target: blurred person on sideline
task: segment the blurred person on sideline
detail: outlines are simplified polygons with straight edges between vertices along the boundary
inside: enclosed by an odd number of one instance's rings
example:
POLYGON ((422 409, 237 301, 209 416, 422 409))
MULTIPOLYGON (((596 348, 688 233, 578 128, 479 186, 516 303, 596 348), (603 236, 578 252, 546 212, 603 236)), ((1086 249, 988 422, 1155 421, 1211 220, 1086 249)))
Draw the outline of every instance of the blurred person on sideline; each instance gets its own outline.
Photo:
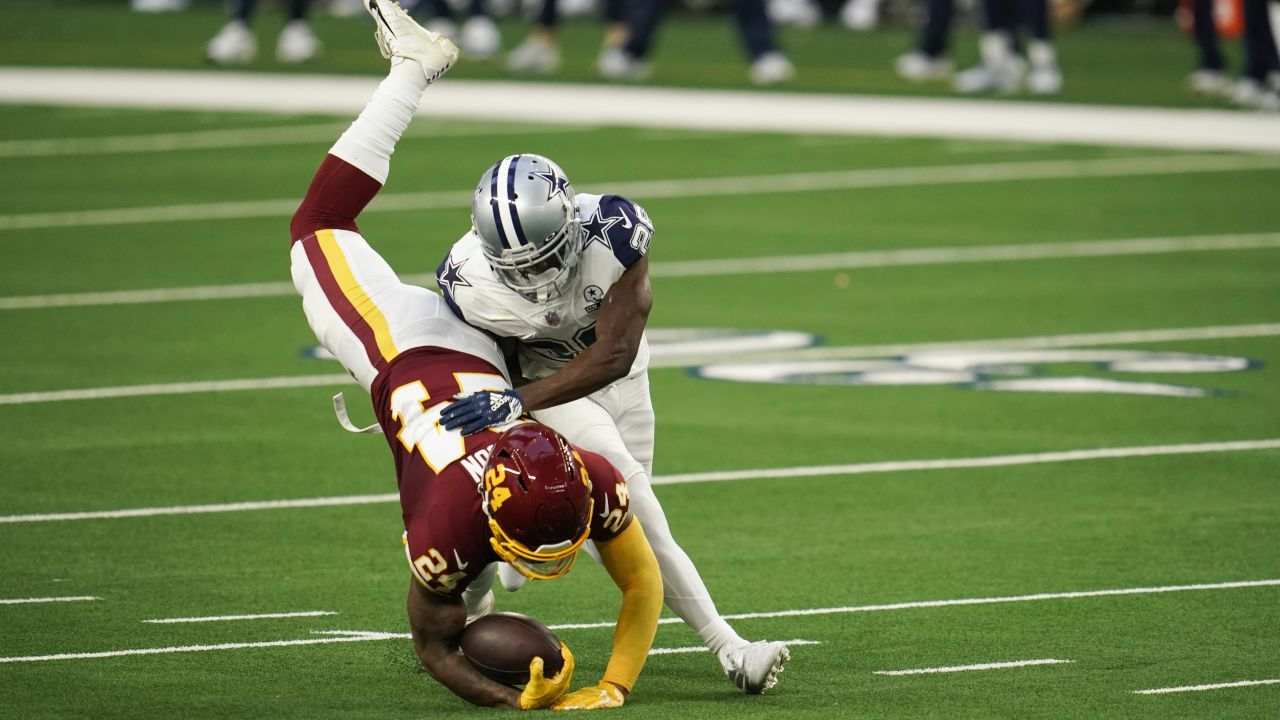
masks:
MULTIPOLYGON (((561 9, 561 0, 543 0, 538 13, 533 20, 533 26, 523 42, 510 53, 507 60, 507 69, 516 73, 549 74, 555 72, 559 67, 561 61, 557 36, 561 9)), ((603 0, 601 11, 606 27, 603 43, 604 52, 619 47, 626 41, 627 31, 624 16, 625 0, 603 0)))
POLYGON ((1187 83, 1191 90, 1202 94, 1223 96, 1242 107, 1274 111, 1280 110, 1280 55, 1277 51, 1277 36, 1274 25, 1280 18, 1280 9, 1270 15, 1267 0, 1246 0, 1242 2, 1243 41, 1245 56, 1241 76, 1233 82, 1226 71, 1226 62, 1220 46, 1219 29, 1215 16, 1215 0, 1192 0, 1192 35, 1196 45, 1198 60, 1196 69, 1188 76, 1187 83))
POLYGON ((1012 93, 1022 88, 1025 80, 1027 90, 1036 95, 1050 95, 1060 92, 1063 81, 1050 35, 1048 0, 983 0, 984 30, 980 38, 981 63, 956 75, 953 81, 954 90, 964 95, 991 92, 1012 93), (1027 46, 1030 70, 1018 51, 1020 29, 1025 24, 1032 34, 1027 46))
POLYGON ((951 27, 955 6, 954 0, 927 0, 927 13, 918 38, 916 49, 897 58, 895 68, 899 76, 908 80, 917 81, 941 79, 950 75, 953 69, 951 61, 947 58, 951 27))
MULTIPOLYGON (((627 38, 620 46, 607 49, 599 58, 598 69, 601 76, 615 80, 639 80, 647 77, 651 69, 648 60, 657 31, 668 8, 669 0, 630 0, 626 13, 627 38)), ((732 0, 731 5, 736 18, 740 38, 750 62, 748 75, 752 82, 759 85, 778 84, 794 77, 795 67, 777 45, 774 27, 766 11, 765 0, 732 0)))
MULTIPOLYGON (((246 64, 254 60, 257 54, 257 41, 249 27, 257 6, 257 0, 235 0, 231 19, 206 46, 206 56, 210 61, 220 65, 233 65, 246 64)), ((288 19, 278 38, 275 57, 282 63, 296 64, 312 59, 320 51, 320 43, 311 30, 307 20, 311 0, 287 0, 286 7, 288 19)))
POLYGON ((466 19, 459 25, 458 20, 459 14, 448 0, 421 0, 410 10, 413 15, 425 14, 431 18, 428 25, 429 29, 457 42, 464 55, 474 59, 484 59, 492 57, 498 53, 501 47, 501 34, 486 0, 467 0, 466 19))

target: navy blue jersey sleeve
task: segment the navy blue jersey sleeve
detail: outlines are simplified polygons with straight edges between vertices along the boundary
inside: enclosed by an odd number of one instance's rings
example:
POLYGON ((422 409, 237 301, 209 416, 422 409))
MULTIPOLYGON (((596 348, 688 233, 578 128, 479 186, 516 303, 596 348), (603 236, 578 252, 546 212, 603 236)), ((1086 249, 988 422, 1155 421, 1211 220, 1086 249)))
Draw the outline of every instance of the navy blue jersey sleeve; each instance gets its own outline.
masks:
POLYGON ((647 253, 654 231, 651 220, 642 207, 620 196, 604 194, 601 198, 595 213, 584 221, 583 226, 586 233, 585 243, 589 246, 592 242, 598 242, 609 248, 622 266, 629 268, 647 253))

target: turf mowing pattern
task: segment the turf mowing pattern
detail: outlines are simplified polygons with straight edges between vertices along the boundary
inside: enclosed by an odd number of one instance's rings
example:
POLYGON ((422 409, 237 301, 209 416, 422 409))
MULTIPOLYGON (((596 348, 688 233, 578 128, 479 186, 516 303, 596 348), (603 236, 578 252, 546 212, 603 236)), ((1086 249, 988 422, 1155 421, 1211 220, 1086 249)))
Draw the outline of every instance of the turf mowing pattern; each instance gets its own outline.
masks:
MULTIPOLYGON (((1255 451, 984 468, 695 483, 658 487, 668 517, 726 615, 1280 579, 1280 450, 1255 451)), ((1007 717, 1262 718, 1280 706, 1280 684, 1146 696, 1136 690, 1280 678, 1280 586, 1256 586, 752 618, 733 622, 747 638, 803 639, 774 693, 747 699, 728 686, 708 652, 654 656, 622 714, 656 718, 1007 717), (889 677, 875 672, 1042 659, 1071 660, 1067 664, 889 677)), ((326 639, 336 630, 404 634, 405 571, 395 503, 84 521, 0 523, 0 599, 93 595, 97 600, 0 605, 0 658, 326 639), (165 625, 144 620, 306 611, 337 614, 165 625)), ((1040 377, 1082 376, 1213 389, 1211 398, 997 392, 968 387, 744 384, 700 379, 681 367, 651 371, 658 422, 657 475, 1280 438, 1280 337, 1254 337, 1103 346, 1250 358, 1252 369, 1212 373, 1118 373, 1083 363, 1037 367, 1040 377)), ((807 331, 830 347, 1273 323, 1280 319, 1280 249, 1258 249, 655 279, 653 327, 807 331)), ((390 493, 395 485, 382 439, 345 435, 332 418, 329 395, 345 389, 358 423, 371 415, 356 386, 326 387, 0 405, 0 515, 16 515, 390 493)), ((1235 171, 654 199, 637 196, 657 223, 653 262, 838 252, 1276 231, 1277 169, 1235 171)), ((0 664, 0 715, 7 717, 484 717, 418 672, 409 642, 401 638, 0 664)), ((295 297, 0 310, 0 393, 341 372, 301 353, 314 344, 295 297)), ((508 152, 537 151, 558 159, 583 191, 609 191, 600 182, 914 166, 1165 155, 1156 151, 933 141, 600 129, 437 138, 421 119, 396 155, 387 192, 468 191, 482 168, 508 152)), ((0 297, 288 280, 287 217, 0 231, 0 297)), ((300 197, 329 141, 284 146, 0 159, 0 215, 300 197)), ((0 107, 0 134, 6 141, 318 124, 337 118, 0 107)), ((371 241, 401 273, 427 273, 468 223, 465 209, 372 212, 360 224, 371 241)), ((499 609, 530 613, 552 624, 610 621, 618 596, 600 567, 586 561, 565 579, 498 596, 499 609)), ((562 629, 578 660, 578 685, 595 680, 607 660, 609 630, 562 629)), ((660 626, 656 648, 693 648, 697 636, 679 623, 660 626)))

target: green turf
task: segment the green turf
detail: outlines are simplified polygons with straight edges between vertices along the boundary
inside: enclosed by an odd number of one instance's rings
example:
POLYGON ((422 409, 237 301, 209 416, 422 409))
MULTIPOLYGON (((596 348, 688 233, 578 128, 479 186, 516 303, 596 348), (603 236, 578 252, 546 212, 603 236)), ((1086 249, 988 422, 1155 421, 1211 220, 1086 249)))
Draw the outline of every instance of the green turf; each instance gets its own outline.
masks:
MULTIPOLYGON (((198 2, 185 13, 149 15, 130 13, 122 4, 87 1, 8 0, 0 10, 0 65, 118 66, 123 67, 204 68, 203 47, 227 19, 219 2, 198 2)), ((1060 99, 1075 102, 1213 107, 1225 105, 1225 101, 1194 96, 1182 83, 1194 65, 1194 46, 1167 17, 1119 21, 1104 20, 1058 30, 1056 41, 1067 81, 1060 99)), ((946 82, 911 83, 898 78, 892 67, 894 58, 912 48, 915 33, 901 26, 868 33, 851 33, 833 22, 814 30, 783 30, 778 40, 795 62, 799 74, 786 88, 799 91, 909 95, 950 95, 946 82)), ((664 25, 656 41, 652 84, 706 87, 749 88, 744 60, 729 18, 719 15, 678 14, 664 25)), ((318 71, 344 73, 380 72, 380 60, 368 50, 369 28, 364 18, 342 19, 319 15, 314 29, 326 47, 323 56, 301 68, 277 63, 273 56, 275 37, 284 21, 280 12, 265 6, 255 24, 260 59, 251 68, 276 72, 318 71)), ((576 82, 598 82, 594 67, 601 41, 600 26, 593 20, 567 21, 562 32, 563 67, 554 79, 576 82)), ((502 58, 462 61, 451 77, 484 79, 507 78, 502 58)), ((977 36, 965 25, 953 37, 954 59, 961 68, 977 60, 977 36)), ((513 47, 523 38, 527 25, 521 20, 502 22, 504 47, 513 47)), ((1229 56, 1237 53, 1231 43, 1224 43, 1229 56)))
MULTIPOLYGON (((975 469, 783 478, 659 487, 670 522, 727 614, 1280 578, 1280 450, 975 469)), ((623 714, 651 718, 1259 718, 1274 715, 1280 685, 1147 697, 1132 690, 1279 677, 1277 587, 752 619, 734 622, 745 636, 821 641, 797 648, 776 692, 754 699, 735 694, 707 653, 652 658, 623 714), (1071 665, 889 678, 874 671, 1037 658, 1072 659, 1071 665)), ((325 630, 406 631, 399 509, 382 504, 122 519, 0 524, 0 599, 94 594, 95 602, 0 606, 0 658, 313 638, 325 630), (334 610, 338 616, 205 624, 143 624, 150 618, 301 610, 334 610)), ((1280 339, 1261 337, 1106 346, 1249 357, 1259 366, 1235 373, 1135 375, 1070 364, 1043 371, 1162 382, 1219 390, 1205 399, 991 392, 959 387, 850 387, 743 384, 698 379, 681 367, 651 372, 658 421, 656 474, 940 458, 1270 438, 1280 426, 1280 339)), ((1053 260, 656 279, 653 326, 804 330, 831 347, 1276 322, 1280 314, 1280 249, 1053 260)), ((393 492, 395 482, 382 438, 348 436, 334 426, 328 395, 346 388, 358 422, 370 416, 353 385, 0 406, 0 516, 393 492)), ((1275 231, 1275 169, 672 199, 639 197, 657 224, 653 261, 1275 231)), ((382 718, 483 716, 422 676, 404 639, 0 665, 0 717, 382 718)), ((340 372, 334 364, 301 357, 313 341, 294 297, 0 311, 0 393, 340 372)), ((1122 149, 603 129, 522 137, 498 127, 491 136, 405 140, 387 192, 466 191, 484 164, 534 139, 589 190, 612 181, 1164 154, 1122 149)), ((0 231, 0 296, 288 280, 284 213, 274 218, 0 231)), ((327 143, 310 145, 0 160, 0 215, 182 203, 298 198, 327 143)), ((7 139, 86 137, 333 122, 333 118, 16 108, 0 108, 0 135, 7 139)), ((361 223, 372 241, 402 271, 427 272, 467 221, 464 208, 370 213, 361 223)), ((610 620, 618 600, 603 571, 585 561, 568 578, 499 597, 500 606, 556 623, 610 620)), ((586 683, 604 668, 608 630, 564 630, 586 683)), ((685 626, 662 625, 657 647, 696 646, 685 626)))

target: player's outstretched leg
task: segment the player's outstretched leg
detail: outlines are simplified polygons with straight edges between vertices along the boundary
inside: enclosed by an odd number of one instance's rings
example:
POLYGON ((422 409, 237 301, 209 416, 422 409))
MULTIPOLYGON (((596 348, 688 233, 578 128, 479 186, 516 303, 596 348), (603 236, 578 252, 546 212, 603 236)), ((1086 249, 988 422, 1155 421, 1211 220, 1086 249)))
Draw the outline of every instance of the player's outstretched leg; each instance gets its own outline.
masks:
POLYGON ((411 60, 421 66, 428 84, 439 78, 458 60, 459 50, 451 41, 439 34, 422 28, 399 4, 390 0, 365 0, 366 8, 373 18, 375 26, 375 38, 384 57, 391 59, 393 67, 405 60, 411 60))

